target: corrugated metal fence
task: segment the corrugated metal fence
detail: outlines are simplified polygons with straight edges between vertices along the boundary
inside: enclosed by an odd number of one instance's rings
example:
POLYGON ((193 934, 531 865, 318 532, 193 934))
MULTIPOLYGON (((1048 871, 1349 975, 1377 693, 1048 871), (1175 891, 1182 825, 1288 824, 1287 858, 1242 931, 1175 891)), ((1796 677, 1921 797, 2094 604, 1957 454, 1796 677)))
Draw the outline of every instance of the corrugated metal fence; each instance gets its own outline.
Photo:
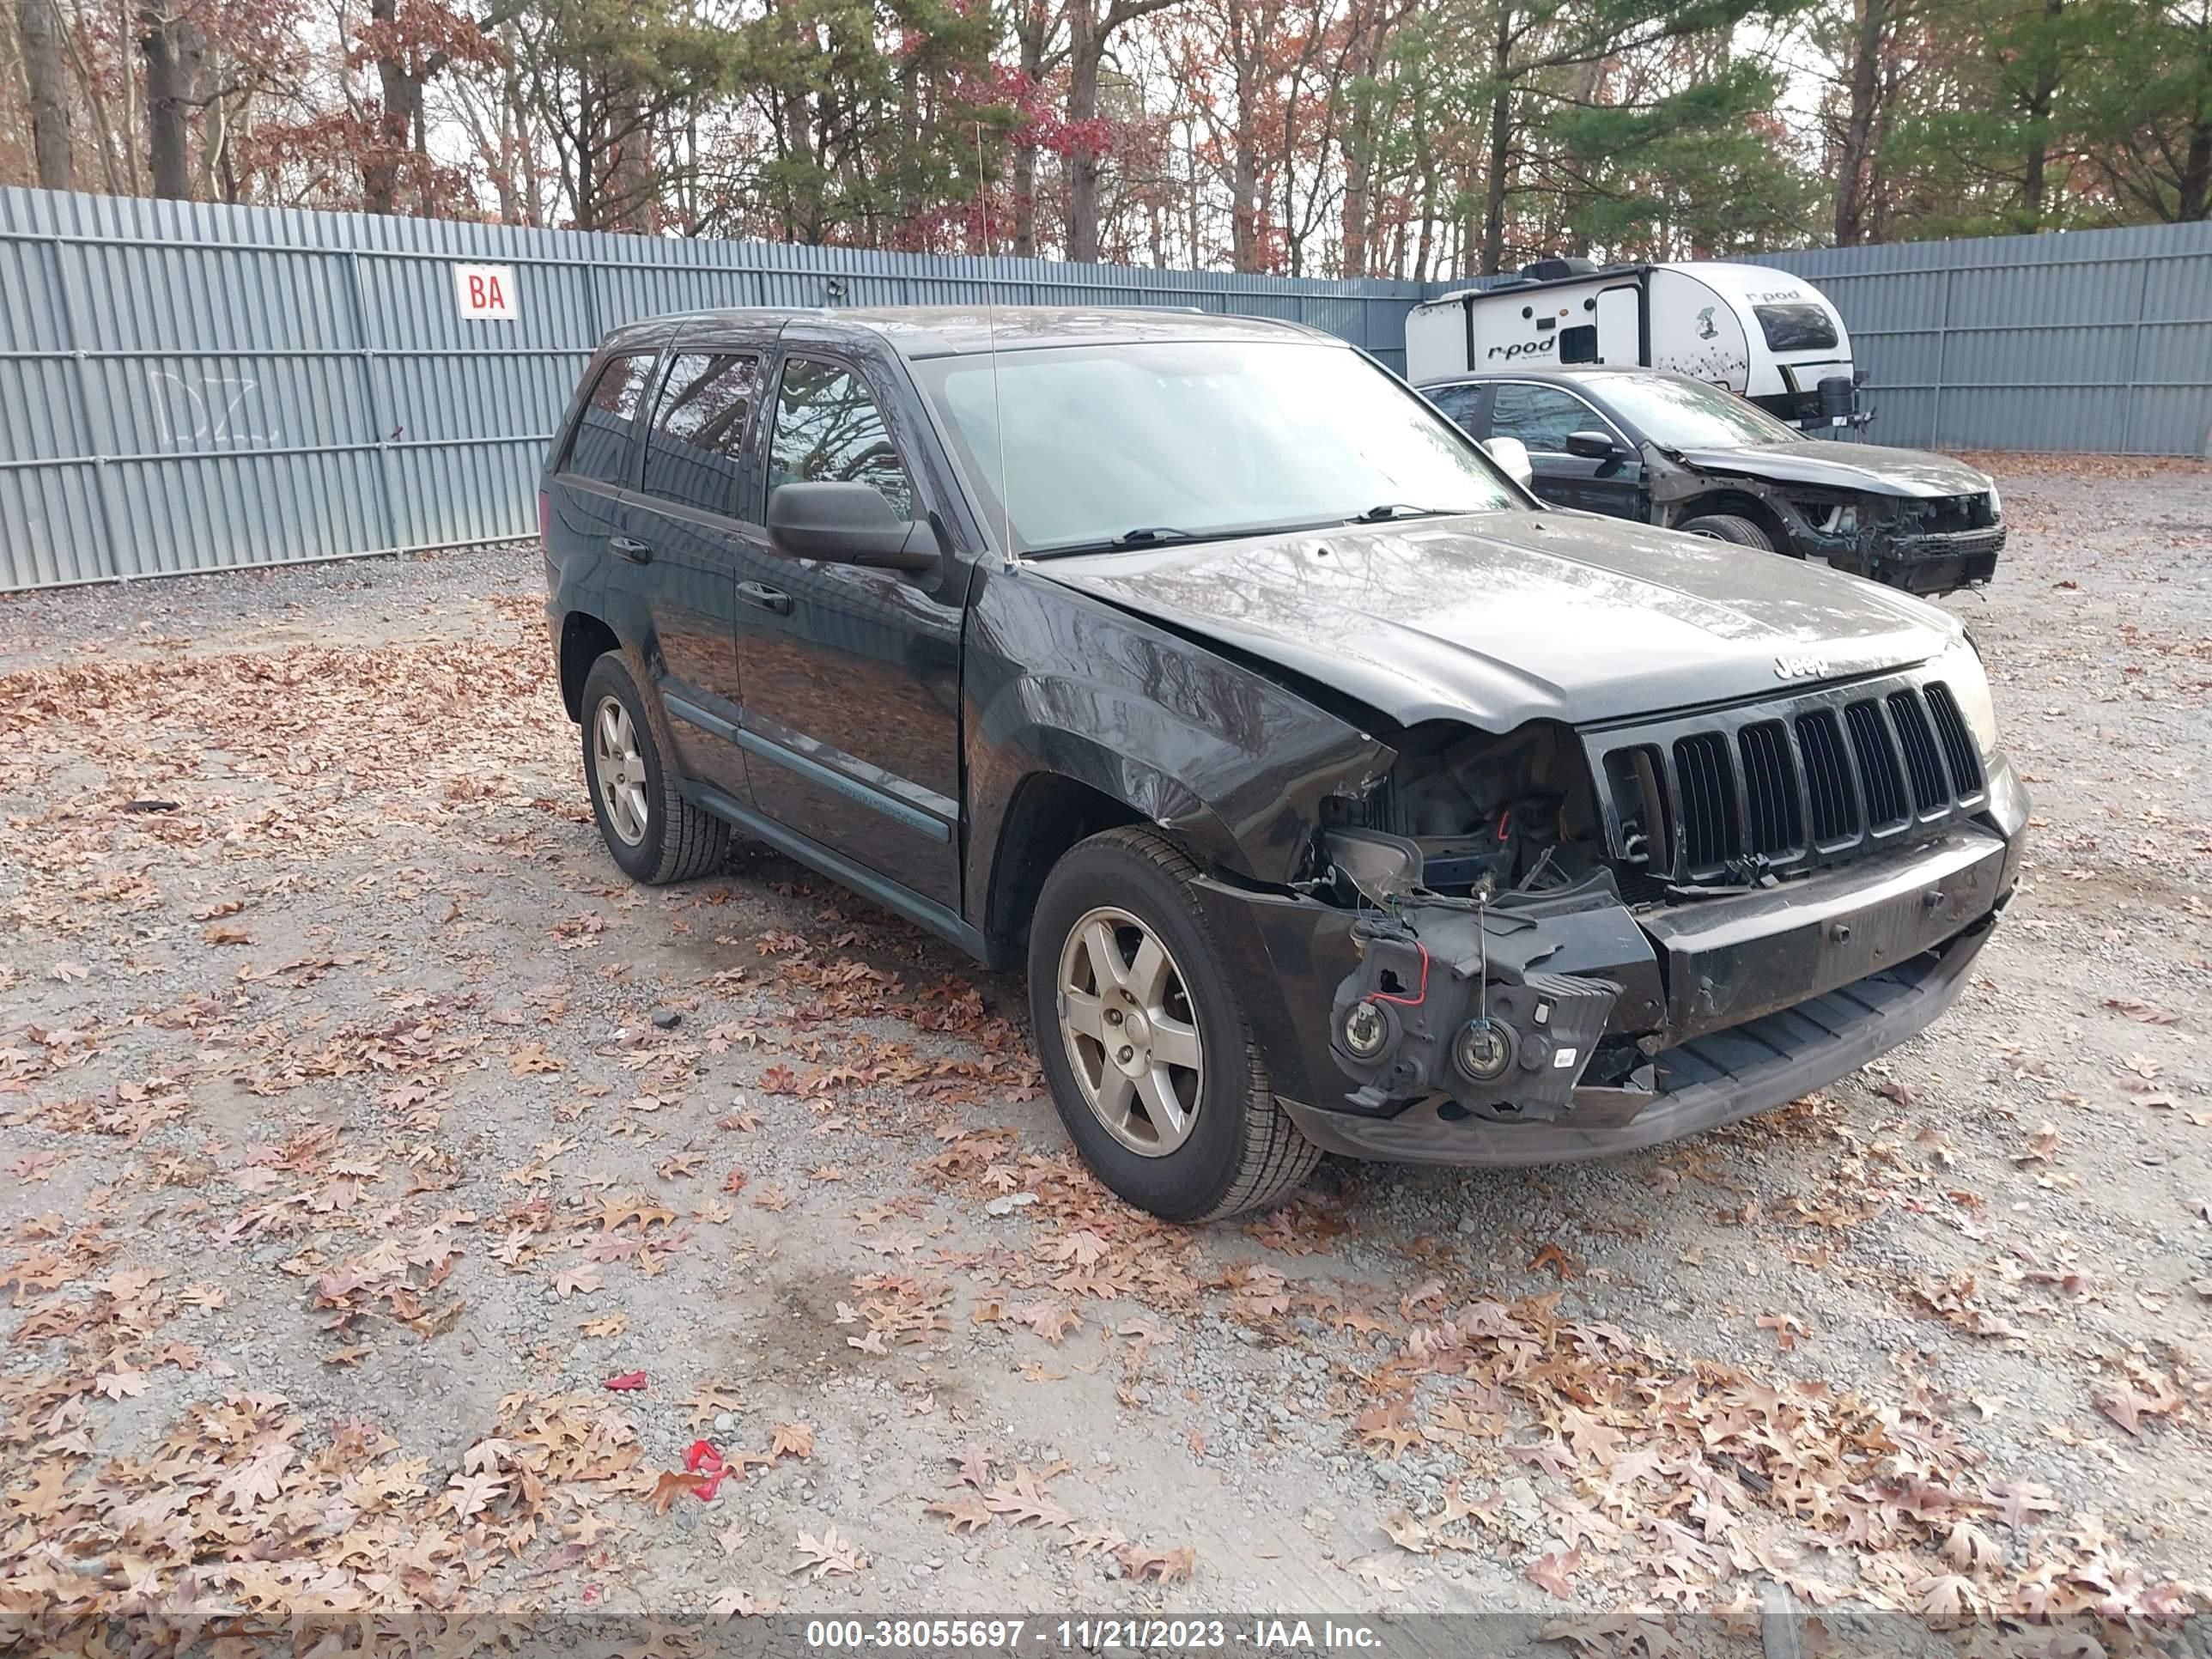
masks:
POLYGON ((686 241, 0 189, 0 590, 439 546, 534 533, 534 476, 588 352, 609 327, 638 317, 708 306, 969 303, 1177 306, 1306 321, 1401 363, 1403 314, 1423 292, 1414 283, 1341 283, 997 259, 945 259, 757 243, 686 241), (455 283, 459 262, 512 267, 512 319, 465 319, 455 283))
MULTIPOLYGON (((638 316, 712 305, 976 302, 1177 306, 1304 320, 1401 366, 1405 311, 1452 284, 1303 280, 999 259, 946 259, 768 244, 675 240, 0 189, 0 590, 445 545, 532 533, 532 478, 586 356, 608 327, 638 316), (464 262, 512 267, 514 317, 495 322, 464 318, 454 268, 464 262)), ((1870 376, 1875 441, 1941 447, 2203 454, 2212 423, 2212 225, 1786 253, 1765 260, 1812 279, 1836 300, 1870 376)))
POLYGON ((1834 301, 1849 329, 1877 419, 1865 434, 1870 441, 1916 447, 2203 456, 2212 438, 2212 223, 1789 252, 1759 259, 1811 280, 1834 301))

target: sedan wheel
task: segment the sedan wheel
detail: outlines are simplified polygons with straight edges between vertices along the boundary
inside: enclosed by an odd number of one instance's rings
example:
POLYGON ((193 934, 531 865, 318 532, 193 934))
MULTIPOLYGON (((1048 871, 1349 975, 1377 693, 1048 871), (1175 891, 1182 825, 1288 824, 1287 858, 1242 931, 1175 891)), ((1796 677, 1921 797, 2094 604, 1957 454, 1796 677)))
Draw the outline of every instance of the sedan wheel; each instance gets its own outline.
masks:
POLYGON ((649 825, 646 768, 629 714, 618 699, 611 696, 600 699, 592 718, 592 760, 599 793, 611 831, 628 847, 641 845, 649 825))
POLYGON ((1127 910, 1103 906, 1085 913, 1069 931, 1060 954, 1057 984, 1060 1034, 1074 1079, 1091 1111, 1115 1141, 1142 1156, 1158 1158, 1176 1151, 1192 1133, 1200 1106, 1204 1049, 1182 969, 1159 936, 1127 910))

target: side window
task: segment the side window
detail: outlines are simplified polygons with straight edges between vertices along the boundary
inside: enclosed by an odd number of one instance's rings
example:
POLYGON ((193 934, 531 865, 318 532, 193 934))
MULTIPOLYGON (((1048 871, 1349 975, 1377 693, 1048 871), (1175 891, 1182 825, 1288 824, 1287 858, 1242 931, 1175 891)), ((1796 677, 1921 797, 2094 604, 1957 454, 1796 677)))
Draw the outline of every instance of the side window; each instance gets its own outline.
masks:
POLYGON ((1443 412, 1463 429, 1473 432, 1475 411, 1480 399, 1480 386, 1461 385, 1433 387, 1426 394, 1443 412))
POLYGON ((1602 428, 1607 424, 1582 400, 1553 388, 1518 383, 1498 386, 1492 410, 1492 435, 1516 437, 1533 453, 1564 453, 1567 435, 1577 430, 1602 428))
POLYGON ((1560 330, 1559 336, 1559 362, 1564 364, 1595 363, 1599 361, 1596 325, 1593 323, 1560 330))
POLYGON ((705 511, 732 517, 744 517, 742 450, 758 384, 760 358, 753 354, 686 354, 674 357, 661 392, 652 430, 647 434, 642 484, 644 492, 705 511))
POLYGON ((618 486, 628 483, 628 458, 632 427, 657 351, 627 354, 611 359, 603 368, 583 408, 562 470, 618 486))
POLYGON ((793 359, 783 367, 769 458, 769 490, 792 482, 859 482, 873 486, 904 520, 914 517, 914 495, 908 476, 891 440, 880 410, 865 385, 849 371, 827 363, 793 359))

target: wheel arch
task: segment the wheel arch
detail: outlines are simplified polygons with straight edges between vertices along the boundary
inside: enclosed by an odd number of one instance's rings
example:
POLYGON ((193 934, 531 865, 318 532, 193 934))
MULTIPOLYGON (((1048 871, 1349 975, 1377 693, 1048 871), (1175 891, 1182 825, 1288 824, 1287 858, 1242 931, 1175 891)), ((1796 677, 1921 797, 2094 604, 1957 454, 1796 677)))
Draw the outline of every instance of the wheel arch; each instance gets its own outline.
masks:
POLYGON ((562 619, 558 658, 560 690, 564 707, 572 721, 581 723, 583 688, 593 664, 605 653, 621 650, 620 639, 607 622, 581 611, 569 611, 562 619))
POLYGON ((1677 528, 1696 518, 1720 514, 1741 517, 1759 526, 1769 537, 1778 550, 1793 550, 1797 540, 1789 523, 1771 503, 1754 495, 1724 488, 1707 490, 1674 507, 1669 526, 1677 528))
POLYGON ((1060 772, 1040 770, 1028 774, 1016 784, 1001 819, 984 915, 984 932, 993 963, 1018 963, 1024 950, 1036 902, 1051 868, 1075 845, 1105 829, 1146 822, 1135 807, 1095 785, 1060 772))

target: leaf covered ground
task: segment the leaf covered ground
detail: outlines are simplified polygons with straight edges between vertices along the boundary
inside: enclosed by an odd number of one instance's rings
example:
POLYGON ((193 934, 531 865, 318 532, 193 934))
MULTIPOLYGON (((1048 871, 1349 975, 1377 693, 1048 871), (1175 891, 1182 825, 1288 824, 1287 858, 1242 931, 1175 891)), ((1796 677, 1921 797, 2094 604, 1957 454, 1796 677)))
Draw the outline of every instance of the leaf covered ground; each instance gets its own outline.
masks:
POLYGON ((1534 1651, 1654 1654, 1748 1641, 1778 1593, 1840 1638, 1872 1613, 1884 1646, 1996 1624, 2052 1656, 2156 1643, 2212 1602, 2212 478, 2185 465, 1999 461, 2014 543, 1989 599, 1955 599, 1991 662, 2009 742, 2038 798, 2027 882, 1966 999, 1937 1030, 1843 1085, 1736 1130, 1601 1165, 1474 1174, 1332 1166, 1282 1211, 1197 1234, 1159 1224, 1107 1197, 1071 1158, 1030 1055, 1020 988, 774 856, 743 853, 722 876, 660 892, 627 884, 598 848, 543 636, 534 553, 507 550, 0 600, 0 1630, 80 1646, 107 1619, 181 1637, 240 1615, 440 1624, 549 1608, 690 1621, 653 1638, 674 1654, 708 1625, 781 1610, 1514 1612, 1534 1651))

